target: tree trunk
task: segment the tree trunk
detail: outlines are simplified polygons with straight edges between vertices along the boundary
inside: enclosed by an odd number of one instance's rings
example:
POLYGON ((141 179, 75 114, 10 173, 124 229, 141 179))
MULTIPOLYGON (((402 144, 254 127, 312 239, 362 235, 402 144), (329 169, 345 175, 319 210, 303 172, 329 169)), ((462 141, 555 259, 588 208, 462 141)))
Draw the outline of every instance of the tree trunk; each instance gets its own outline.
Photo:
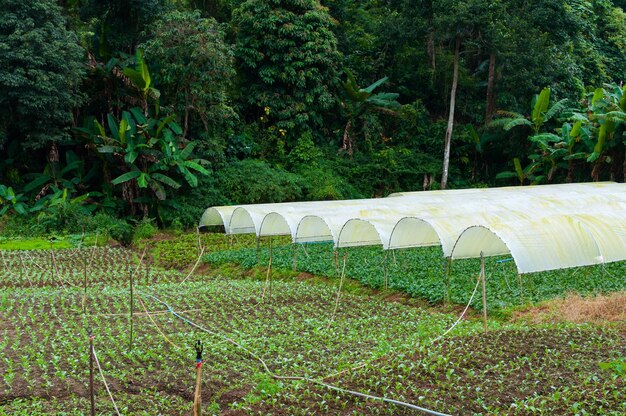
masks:
POLYGON ((450 97, 450 107, 448 123, 445 138, 445 144, 442 176, 441 183, 441 189, 446 189, 448 177, 451 139, 453 131, 455 106, 457 85, 458 83, 459 61, 459 52, 461 43, 461 39, 457 36, 456 40, 454 58, 453 79, 450 97))
POLYGON ((496 109, 495 90, 495 73, 496 55, 492 52, 490 55, 489 64, 489 68, 487 88, 486 104, 485 123, 490 122, 496 109))
POLYGON ((352 156, 352 140, 350 136, 351 122, 350 118, 346 124, 344 129, 343 138, 343 144, 342 148, 347 151, 350 156, 352 156))

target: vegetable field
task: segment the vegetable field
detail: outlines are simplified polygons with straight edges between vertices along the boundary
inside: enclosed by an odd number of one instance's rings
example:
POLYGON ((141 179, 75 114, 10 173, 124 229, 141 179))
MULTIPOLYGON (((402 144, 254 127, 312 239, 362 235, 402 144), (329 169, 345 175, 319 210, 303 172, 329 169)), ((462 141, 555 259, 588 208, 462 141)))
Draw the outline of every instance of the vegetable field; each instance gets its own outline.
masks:
POLYGON ((490 319, 486 336, 476 310, 481 298, 476 294, 468 315, 448 333, 472 294, 478 269, 475 262, 453 264, 450 275, 450 299, 455 305, 442 313, 444 264, 431 248, 386 255, 375 249, 356 249, 334 254, 325 244, 297 248, 297 271, 293 271, 294 248, 275 238, 272 250, 272 270, 267 271, 269 252, 264 244, 257 255, 253 239, 203 235, 207 263, 188 273, 197 258, 194 235, 185 235, 173 240, 157 241, 135 251, 107 247, 1 252, 0 294, 0 415, 89 414, 89 331, 101 370, 95 367, 94 384, 96 414, 191 414, 195 383, 195 345, 199 339, 203 344, 202 391, 203 414, 245 415, 250 414, 300 415, 321 414, 415 414, 416 410, 335 390, 331 386, 394 400, 449 414, 624 414, 626 410, 626 384, 623 359, 626 355, 626 323, 592 325, 515 323, 504 318, 512 305, 550 298, 574 289, 586 293, 623 289, 624 279, 602 279, 610 273, 624 275, 624 264, 528 277, 520 287, 512 262, 495 258, 488 263, 488 303, 498 314, 490 319), (348 279, 337 298, 344 253, 348 279), (507 290, 496 290, 505 279, 507 290))

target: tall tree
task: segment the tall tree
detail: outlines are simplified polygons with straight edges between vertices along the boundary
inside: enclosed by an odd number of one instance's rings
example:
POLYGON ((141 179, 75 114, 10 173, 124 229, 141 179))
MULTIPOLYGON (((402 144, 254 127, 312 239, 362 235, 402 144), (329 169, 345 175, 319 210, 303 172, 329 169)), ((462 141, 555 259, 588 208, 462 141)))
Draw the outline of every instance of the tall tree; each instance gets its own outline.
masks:
POLYGON ((157 69, 153 74, 154 81, 161 92, 161 105, 172 105, 180 117, 183 130, 182 138, 197 140, 201 152, 214 155, 222 154, 225 140, 237 120, 237 116, 232 107, 227 92, 235 76, 233 52, 230 46, 225 42, 223 30, 213 18, 201 18, 199 12, 175 12, 166 14, 155 22, 150 31, 151 39, 141 46, 145 51, 145 56, 150 66, 157 69))
POLYGON ((333 23, 326 9, 316 0, 247 0, 234 13, 234 21, 238 28, 236 54, 241 72, 241 92, 248 118, 254 120, 260 117, 268 118, 280 129, 285 131, 288 146, 293 147, 298 138, 306 132, 324 127, 324 113, 336 104, 332 85, 338 82, 338 68, 341 56, 337 50, 337 41, 332 31, 333 23))
POLYGON ((72 110, 81 104, 82 98, 79 89, 84 73, 85 52, 77 43, 76 36, 66 29, 66 22, 61 13, 61 9, 54 0, 34 0, 25 2, 20 0, 3 0, 0 4, 0 144, 12 140, 19 141, 24 148, 39 149, 54 143, 60 142, 69 137, 69 129, 73 119, 72 110))

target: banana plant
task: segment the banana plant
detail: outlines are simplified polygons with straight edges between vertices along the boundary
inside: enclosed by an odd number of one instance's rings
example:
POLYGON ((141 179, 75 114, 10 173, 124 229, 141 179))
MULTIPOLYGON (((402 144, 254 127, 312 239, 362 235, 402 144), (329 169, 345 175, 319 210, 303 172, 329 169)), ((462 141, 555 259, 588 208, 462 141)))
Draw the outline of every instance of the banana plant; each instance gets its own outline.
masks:
POLYGON ((551 91, 549 87, 545 87, 539 94, 534 96, 532 106, 531 115, 527 117, 519 113, 503 111, 498 112, 499 117, 489 124, 492 126, 502 127, 506 132, 518 126, 526 126, 532 128, 533 135, 537 135, 545 124, 561 112, 566 109, 567 103, 567 99, 563 99, 550 106, 551 91))
POLYGON ((577 158, 582 155, 587 162, 591 164, 591 175, 593 180, 599 180, 600 172, 604 166, 614 162, 615 156, 620 154, 619 148, 626 145, 626 87, 621 87, 615 84, 607 84, 602 88, 598 88, 588 95, 583 106, 573 112, 568 121, 573 123, 570 135, 576 139, 578 151, 573 153, 577 158))
POLYGON ((30 211, 30 210, 27 204, 27 199, 25 195, 21 193, 16 193, 12 187, 0 184, 0 217, 8 213, 16 213, 22 215, 27 215, 30 211))
POLYGON ((346 69, 345 72, 348 80, 343 84, 344 96, 344 100, 342 100, 342 106, 345 111, 347 119, 343 135, 343 149, 352 155, 353 147, 353 139, 350 133, 355 121, 362 117, 365 113, 371 110, 385 111, 393 113, 393 110, 401 106, 397 101, 399 94, 395 93, 373 93, 376 89, 387 81, 388 77, 381 78, 367 87, 363 88, 359 87, 352 72, 346 69))
POLYGON ((122 72, 128 78, 135 88, 139 90, 142 95, 144 115, 148 116, 148 97, 155 99, 155 108, 158 114, 158 100, 160 96, 160 91, 152 87, 152 79, 147 65, 144 59, 142 50, 138 49, 135 55, 135 68, 129 67, 124 68, 122 72))
POLYGON ((196 142, 189 142, 181 148, 182 129, 175 121, 175 116, 171 115, 159 118, 146 117, 140 108, 132 108, 128 111, 124 111, 119 120, 109 113, 106 126, 94 120, 95 133, 92 138, 98 152, 106 156, 109 164, 122 173, 110 181, 114 185, 132 184, 141 189, 150 189, 158 200, 165 200, 167 195, 166 188, 178 189, 182 184, 172 176, 179 174, 192 188, 198 185, 198 174, 208 175, 209 171, 204 167, 208 162, 202 159, 191 158, 196 142))
POLYGON ((518 113, 501 111, 497 113, 500 117, 491 122, 490 126, 502 127, 504 131, 509 131, 518 126, 525 126, 531 129, 532 134, 528 136, 528 140, 533 143, 533 153, 528 156, 529 164, 523 168, 519 158, 514 158, 514 171, 506 171, 496 175, 497 179, 517 177, 521 184, 528 182, 534 184, 551 181, 556 171, 561 167, 565 166, 560 160, 568 153, 561 136, 545 130, 546 123, 560 114, 566 109, 567 101, 564 99, 550 105, 551 89, 547 87, 534 97, 531 112, 528 117, 518 113))

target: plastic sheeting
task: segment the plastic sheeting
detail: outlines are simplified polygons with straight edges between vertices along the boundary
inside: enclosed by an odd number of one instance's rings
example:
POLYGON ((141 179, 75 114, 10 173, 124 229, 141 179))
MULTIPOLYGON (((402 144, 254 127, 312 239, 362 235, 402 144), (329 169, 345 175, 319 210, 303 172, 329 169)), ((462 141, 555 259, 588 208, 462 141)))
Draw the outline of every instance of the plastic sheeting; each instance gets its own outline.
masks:
POLYGON ((380 244, 385 250, 441 244, 445 257, 462 258, 506 254, 511 253, 520 273, 596 264, 626 259, 626 184, 604 183, 574 184, 416 192, 394 194, 387 198, 340 201, 327 201, 248 205, 208 208, 202 217, 200 226, 223 225, 227 233, 254 233, 259 236, 290 235, 294 242, 332 241, 336 247, 345 247, 380 244))

